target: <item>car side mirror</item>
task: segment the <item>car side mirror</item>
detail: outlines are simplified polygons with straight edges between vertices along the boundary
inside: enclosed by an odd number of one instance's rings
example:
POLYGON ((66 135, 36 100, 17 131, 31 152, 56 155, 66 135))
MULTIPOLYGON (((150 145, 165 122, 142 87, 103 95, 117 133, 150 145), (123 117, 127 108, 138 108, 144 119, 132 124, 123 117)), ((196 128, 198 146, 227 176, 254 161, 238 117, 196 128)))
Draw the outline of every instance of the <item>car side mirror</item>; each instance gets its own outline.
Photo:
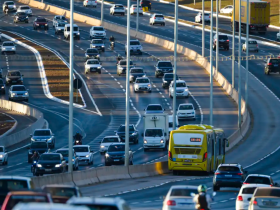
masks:
POLYGON ((142 132, 141 136, 143 137, 144 135, 142 132))

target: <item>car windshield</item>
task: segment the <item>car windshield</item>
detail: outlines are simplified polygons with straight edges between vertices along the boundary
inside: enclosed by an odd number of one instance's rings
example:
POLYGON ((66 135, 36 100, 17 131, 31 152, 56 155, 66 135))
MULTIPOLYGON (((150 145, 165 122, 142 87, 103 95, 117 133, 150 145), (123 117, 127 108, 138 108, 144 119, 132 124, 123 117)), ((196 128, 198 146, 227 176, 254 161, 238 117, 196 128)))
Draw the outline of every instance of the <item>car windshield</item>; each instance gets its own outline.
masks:
POLYGON ((22 189, 27 189, 28 187, 27 181, 23 180, 11 179, 0 179, 0 190, 9 191, 17 190, 22 189))
POLYGON ((20 7, 21 10, 26 10, 31 9, 27 6, 23 6, 25 7, 20 7))
POLYGON ((13 209, 14 206, 18 203, 27 203, 31 202, 42 203, 49 203, 47 196, 39 195, 12 195, 9 200, 5 209, 9 210, 13 209))
POLYGON ((219 39, 222 40, 228 40, 228 37, 225 35, 219 35, 219 39))
POLYGON ((65 25, 65 23, 58 23, 59 28, 60 27, 64 27, 65 25))
POLYGON ((20 16, 26 16, 26 13, 22 12, 18 12, 17 15, 20 16))
POLYGON ((104 31, 104 28, 102 27, 94 27, 94 30, 97 31, 104 31))
MULTIPOLYGON (((169 128, 172 128, 173 126, 173 122, 169 122, 169 128)), ((178 126, 176 122, 176 128, 178 126)))
MULTIPOLYGON (((76 204, 72 204, 70 205, 81 206, 86 206, 91 210, 116 210, 120 209, 118 207, 106 204, 85 204, 87 205, 83 204, 79 204, 75 203, 76 204)), ((127 207, 126 209, 128 209, 127 207)))
POLYGON ((159 62, 158 65, 158 67, 168 67, 172 68, 172 66, 171 62, 159 62))
POLYGON ((137 78, 136 83, 149 83, 149 80, 147 79, 138 79, 137 78))
POLYGON ((132 41, 131 40, 130 45, 140 45, 140 42, 138 41, 132 41))
POLYGON ((116 145, 110 145, 108 149, 108 152, 112 152, 123 151, 125 150, 125 146, 123 143, 122 145, 118 144, 116 145))
POLYGON ((32 143, 30 147, 33 149, 40 148, 47 148, 47 143, 45 142, 36 142, 32 143))
MULTIPOLYGON (((125 132, 125 126, 121 126, 120 128, 119 126, 118 132, 125 132)), ((134 127, 133 126, 129 126, 129 131, 134 131, 134 127)))
POLYGON ((164 109, 159 105, 149 105, 146 110, 152 110, 161 111, 164 109))
POLYGON ((103 143, 108 143, 115 142, 119 142, 118 138, 104 138, 102 142, 103 143))
POLYGON ((42 191, 49 193, 53 196, 61 196, 71 198, 72 196, 76 196, 77 194, 77 192, 75 188, 71 188, 59 187, 47 187, 42 191))
POLYGON ((3 147, 0 147, 0 152, 3 152, 4 151, 3 147))
POLYGON ((255 41, 248 41, 249 44, 257 44, 257 42, 255 41))
POLYGON ((51 135, 50 130, 38 130, 34 131, 34 136, 50 136, 51 135))
POLYGON ((249 187, 247 188, 243 188, 242 193, 243 194, 253 194, 255 190, 257 187, 249 187))
POLYGON ((176 82, 176 88, 179 87, 186 87, 186 83, 182 82, 178 82, 177 84, 176 82))
MULTIPOLYGON (((78 27, 73 27, 73 31, 78 31, 79 30, 78 27)), ((70 27, 67 27, 67 31, 70 31, 70 27)))
MULTIPOLYGON (((166 74, 165 73, 164 78, 173 78, 175 76, 172 74, 166 74)), ((178 80, 178 76, 176 74, 176 80, 178 80)))
POLYGON ((131 69, 131 73, 143 73, 143 69, 131 69))
POLYGON ((89 151, 88 147, 74 147, 74 151, 77 152, 89 152, 89 151))
POLYGON ((65 20, 67 19, 63 16, 58 17, 57 19, 65 20))
POLYGON ((115 5, 115 8, 122 9, 123 9, 123 5, 115 5))
POLYGON ((63 157, 68 157, 69 152, 67 151, 69 150, 59 150, 56 152, 62 154, 63 157))
POLYGON ((184 196, 191 197, 191 195, 192 193, 197 194, 198 194, 198 193, 197 189, 172 189, 171 194, 170 192, 170 196, 184 196))
POLYGON ((6 2, 7 5, 14 5, 14 2, 6 2))
POLYGON ((159 137, 163 136, 163 133, 161 129, 146 129, 145 134, 145 136, 152 137, 150 136, 155 137, 159 137))
POLYGON ((180 105, 179 108, 179 110, 193 110, 193 106, 191 105, 180 105))
MULTIPOLYGON (((126 65, 126 61, 120 61, 120 65, 126 65)), ((130 65, 133 65, 133 63, 134 62, 130 61, 130 65)))
POLYGON ((245 182, 247 183, 262 184, 270 185, 271 183, 269 178, 267 177, 251 176, 249 176, 246 180, 245 182))
POLYGON ((5 42, 4 41, 3 46, 13 46, 15 45, 11 42, 5 42))
POLYGON ((16 71, 17 72, 8 72, 8 76, 21 76, 20 72, 16 71))
POLYGON ((40 160, 52 160, 50 161, 57 160, 55 161, 60 160, 60 155, 56 154, 42 154, 39 159, 40 160))
POLYGON ((101 40, 92 40, 92 43, 95 44, 103 44, 103 41, 101 40))
POLYGON ((96 49, 87 49, 87 53, 98 53, 98 50, 96 49))
POLYGON ((163 18, 163 15, 155 15, 155 17, 159 18, 163 18))
POLYGON ((46 19, 42 18, 39 19, 38 17, 37 22, 47 22, 46 19))
POLYGON ((270 61, 269 62, 273 64, 278 64, 280 60, 280 59, 270 59, 270 61))
POLYGON ((239 173, 240 169, 238 167, 230 166, 222 166, 217 169, 220 171, 224 171, 228 172, 229 170, 229 172, 234 171, 238 171, 239 173))
POLYGON ((269 196, 280 197, 280 190, 278 189, 271 188, 267 189, 268 188, 262 189, 263 188, 258 188, 254 196, 269 196))
POLYGON ((12 89, 12 91, 26 91, 26 88, 23 86, 13 86, 12 89))
POLYGON ((99 64, 99 61, 95 60, 89 60, 88 59, 87 64, 99 64))

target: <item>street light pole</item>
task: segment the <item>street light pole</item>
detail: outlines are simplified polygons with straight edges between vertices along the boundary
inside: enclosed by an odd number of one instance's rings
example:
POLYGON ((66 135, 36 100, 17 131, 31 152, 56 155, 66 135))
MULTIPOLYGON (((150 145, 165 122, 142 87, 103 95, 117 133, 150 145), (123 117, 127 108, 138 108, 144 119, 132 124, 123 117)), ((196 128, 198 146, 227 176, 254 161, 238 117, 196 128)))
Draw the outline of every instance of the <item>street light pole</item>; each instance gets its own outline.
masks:
POLYGON ((218 11, 219 0, 216 0, 216 38, 217 36, 216 45, 216 73, 218 72, 219 58, 219 17, 218 19, 219 9, 218 11))
POLYGON ((248 45, 249 35, 249 0, 247 0, 247 12, 246 17, 247 15, 246 25, 247 23, 246 28, 246 70, 245 87, 245 109, 247 108, 248 92, 248 71, 249 73, 248 67, 248 63, 249 49, 248 45))
POLYGON ((104 11, 104 0, 102 0, 101 7, 101 25, 103 25, 104 11))
POLYGON ((139 28, 139 1, 141 0, 137 0, 137 14, 136 27, 136 32, 138 32, 139 28))
POLYGON ((213 42, 213 0, 211 0, 211 23, 210 40, 210 71, 210 125, 213 125, 213 46, 212 48, 213 42))
POLYGON ((204 13, 205 11, 204 0, 202 0, 202 57, 205 57, 205 18, 204 13))
POLYGON ((239 44, 238 61, 238 126, 240 129, 241 125, 241 116, 242 118, 241 113, 241 46, 242 48, 241 43, 241 0, 239 0, 239 44))
POLYGON ((233 14, 232 29, 233 27, 232 34, 232 38, 233 36, 232 41, 232 88, 236 87, 235 86, 235 8, 236 10, 235 5, 235 0, 233 0, 233 12, 232 16, 233 14))

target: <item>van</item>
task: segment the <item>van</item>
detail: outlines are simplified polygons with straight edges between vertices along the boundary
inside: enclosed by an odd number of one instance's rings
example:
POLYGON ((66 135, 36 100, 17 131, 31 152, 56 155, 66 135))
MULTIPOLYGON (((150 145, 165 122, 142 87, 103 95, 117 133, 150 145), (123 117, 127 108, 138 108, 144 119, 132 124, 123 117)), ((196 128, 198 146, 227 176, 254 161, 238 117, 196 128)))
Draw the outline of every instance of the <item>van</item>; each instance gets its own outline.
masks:
MULTIPOLYGON (((73 30, 74 40, 75 38, 79 40, 80 40, 80 36, 79 27, 75 24, 73 24, 73 30)), ((70 36, 70 24, 65 24, 64 31, 64 39, 65 39, 69 40, 70 36)))

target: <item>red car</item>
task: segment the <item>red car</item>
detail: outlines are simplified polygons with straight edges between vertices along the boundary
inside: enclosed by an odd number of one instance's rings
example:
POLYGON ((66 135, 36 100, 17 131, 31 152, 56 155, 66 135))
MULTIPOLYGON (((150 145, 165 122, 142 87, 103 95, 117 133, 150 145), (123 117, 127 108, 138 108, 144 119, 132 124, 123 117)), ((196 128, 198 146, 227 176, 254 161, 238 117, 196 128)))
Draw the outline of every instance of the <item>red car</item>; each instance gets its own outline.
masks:
POLYGON ((52 203, 52 199, 50 195, 51 194, 41 192, 25 191, 16 191, 8 193, 1 208, 1 210, 12 210, 14 206, 21 202, 22 203, 36 202, 37 203, 52 203))
POLYGON ((35 19, 33 23, 33 29, 36 30, 39 28, 45 28, 43 29, 47 30, 49 29, 48 22, 45 18, 38 17, 36 18, 35 19))

